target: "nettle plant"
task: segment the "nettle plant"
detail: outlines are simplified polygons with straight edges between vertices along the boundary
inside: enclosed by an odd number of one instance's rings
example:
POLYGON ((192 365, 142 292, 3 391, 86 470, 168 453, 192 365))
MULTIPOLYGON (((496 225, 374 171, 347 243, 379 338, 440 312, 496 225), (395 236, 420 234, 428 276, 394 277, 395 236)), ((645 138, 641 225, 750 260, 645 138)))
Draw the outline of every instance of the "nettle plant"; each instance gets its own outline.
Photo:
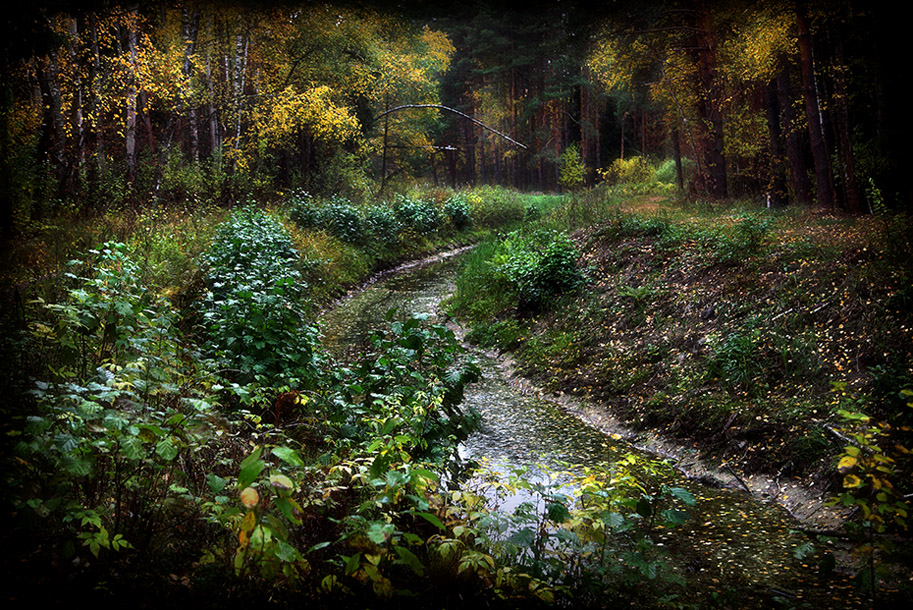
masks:
POLYGON ((430 323, 424 315, 415 315, 397 321, 395 309, 387 313, 388 328, 376 330, 368 339, 368 349, 351 368, 336 367, 337 376, 323 401, 315 401, 315 405, 339 436, 361 443, 370 443, 369 451, 374 451, 379 440, 391 436, 415 458, 442 463, 449 459, 459 441, 463 441, 478 421, 478 414, 460 407, 466 385, 478 379, 481 373, 473 360, 465 358, 465 351, 451 330, 442 324, 430 323))
POLYGON ((145 552, 163 526, 166 514, 162 508, 165 500, 196 485, 177 467, 181 456, 195 451, 209 442, 210 430, 204 421, 211 410, 203 384, 192 381, 205 361, 180 340, 171 306, 151 294, 139 281, 138 267, 127 257, 125 244, 106 243, 90 266, 73 260, 66 277, 73 284, 63 302, 45 305, 49 317, 32 325, 30 333, 47 366, 43 379, 36 382, 34 411, 26 420, 15 449, 17 474, 11 491, 22 517, 30 520, 42 532, 63 542, 63 556, 71 556, 85 546, 94 556, 130 548, 145 552))
POLYGON ((309 411, 324 423, 324 454, 306 463, 290 438, 278 432, 280 445, 257 446, 240 464, 236 484, 226 477, 209 474, 210 500, 202 504, 208 519, 232 534, 204 554, 201 563, 220 565, 245 580, 268 586, 297 586, 318 581, 323 594, 357 595, 370 590, 383 599, 429 581, 419 582, 433 559, 433 539, 444 527, 439 517, 434 493, 440 483, 439 471, 453 463, 457 444, 467 434, 476 418, 458 408, 464 386, 479 375, 473 363, 461 361, 464 351, 451 330, 416 316, 396 321, 391 310, 388 329, 373 333, 368 351, 353 368, 336 366, 309 400, 309 411))
POLYGON ((206 256, 208 289, 200 305, 207 340, 205 346, 222 367, 225 377, 241 385, 256 383, 262 386, 283 384, 293 387, 312 385, 318 373, 317 330, 310 322, 305 297, 306 284, 298 267, 299 257, 290 237, 279 221, 259 210, 245 209, 236 213, 222 226, 206 256))
POLYGON ((471 210, 464 196, 457 194, 448 199, 443 208, 444 213, 450 221, 451 225, 460 232, 468 229, 472 226, 473 222, 471 210))
POLYGON ((394 205, 397 217, 405 229, 409 229, 422 236, 429 236, 436 232, 442 225, 443 219, 441 212, 432 201, 412 199, 400 195, 394 205))
POLYGON ((531 233, 516 231, 509 234, 498 248, 491 261, 493 274, 515 294, 522 308, 536 309, 546 304, 550 299, 581 286, 584 276, 577 266, 578 253, 571 239, 563 232, 538 230, 531 233))

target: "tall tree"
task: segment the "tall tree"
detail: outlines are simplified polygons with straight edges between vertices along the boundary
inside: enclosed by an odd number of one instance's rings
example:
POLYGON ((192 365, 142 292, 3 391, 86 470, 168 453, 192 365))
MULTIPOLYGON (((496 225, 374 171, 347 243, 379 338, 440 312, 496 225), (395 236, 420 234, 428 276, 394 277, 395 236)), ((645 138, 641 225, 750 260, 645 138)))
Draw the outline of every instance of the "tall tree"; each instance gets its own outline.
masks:
POLYGON ((829 154, 824 135, 822 109, 819 98, 808 13, 808 10, 803 1, 799 0, 796 5, 795 12, 798 35, 798 44, 807 122, 810 142, 814 161, 817 203, 821 207, 830 209, 836 207, 836 202, 829 154))

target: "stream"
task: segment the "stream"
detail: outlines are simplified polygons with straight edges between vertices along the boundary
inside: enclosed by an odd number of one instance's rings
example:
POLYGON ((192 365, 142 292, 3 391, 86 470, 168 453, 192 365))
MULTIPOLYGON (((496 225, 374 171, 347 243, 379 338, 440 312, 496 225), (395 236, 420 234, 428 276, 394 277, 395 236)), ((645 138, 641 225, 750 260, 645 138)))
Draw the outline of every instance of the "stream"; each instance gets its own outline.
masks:
MULTIPOLYGON (((863 608, 844 576, 821 576, 817 565, 820 555, 804 555, 799 548, 808 541, 793 517, 779 505, 763 503, 742 492, 709 487, 676 473, 680 477, 671 484, 691 491, 698 503, 688 509, 691 518, 665 541, 674 570, 685 576, 691 588, 696 582, 704 594, 724 601, 735 590, 740 597, 732 607, 769 607, 774 599, 780 607, 863 608)), ((508 376, 500 359, 468 346, 484 377, 466 388, 464 408, 475 408, 482 414, 481 426, 460 447, 461 456, 478 461, 492 470, 503 473, 519 467, 544 464, 557 469, 566 464, 604 464, 637 450, 627 443, 605 434, 567 411, 560 404, 521 389, 508 376)), ((415 266, 377 281, 348 297, 322 316, 319 323, 327 350, 339 353, 357 347, 370 330, 383 325, 387 311, 394 307, 402 314, 424 314, 440 322, 439 304, 450 292, 460 265, 458 255, 429 265, 415 266)), ((500 507, 508 509, 524 499, 516 496, 500 507)))

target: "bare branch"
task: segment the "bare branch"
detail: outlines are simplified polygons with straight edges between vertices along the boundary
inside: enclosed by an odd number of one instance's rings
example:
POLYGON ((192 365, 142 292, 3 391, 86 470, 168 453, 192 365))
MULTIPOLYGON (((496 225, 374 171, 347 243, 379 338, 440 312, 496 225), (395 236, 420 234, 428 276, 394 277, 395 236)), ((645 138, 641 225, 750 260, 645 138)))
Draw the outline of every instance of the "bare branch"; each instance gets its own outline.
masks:
POLYGON ((417 108, 432 108, 449 111, 461 116, 497 135, 507 140, 513 144, 524 149, 529 149, 525 145, 496 130, 468 115, 462 112, 446 106, 438 104, 407 104, 392 108, 381 113, 375 117, 375 121, 394 112, 406 109, 417 108))

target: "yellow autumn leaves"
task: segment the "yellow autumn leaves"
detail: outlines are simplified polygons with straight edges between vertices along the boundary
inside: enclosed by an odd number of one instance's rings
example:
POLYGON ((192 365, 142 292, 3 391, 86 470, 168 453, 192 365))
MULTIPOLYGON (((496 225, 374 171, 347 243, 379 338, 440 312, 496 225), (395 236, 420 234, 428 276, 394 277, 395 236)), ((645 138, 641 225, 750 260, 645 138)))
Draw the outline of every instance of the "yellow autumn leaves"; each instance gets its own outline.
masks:
POLYGON ((359 130, 359 124, 351 108, 336 103, 333 98, 333 92, 329 86, 317 86, 304 91, 298 91, 293 85, 289 85, 266 103, 260 105, 255 112, 255 126, 261 143, 271 145, 280 145, 286 143, 305 128, 317 141, 345 141, 357 135, 359 130))

